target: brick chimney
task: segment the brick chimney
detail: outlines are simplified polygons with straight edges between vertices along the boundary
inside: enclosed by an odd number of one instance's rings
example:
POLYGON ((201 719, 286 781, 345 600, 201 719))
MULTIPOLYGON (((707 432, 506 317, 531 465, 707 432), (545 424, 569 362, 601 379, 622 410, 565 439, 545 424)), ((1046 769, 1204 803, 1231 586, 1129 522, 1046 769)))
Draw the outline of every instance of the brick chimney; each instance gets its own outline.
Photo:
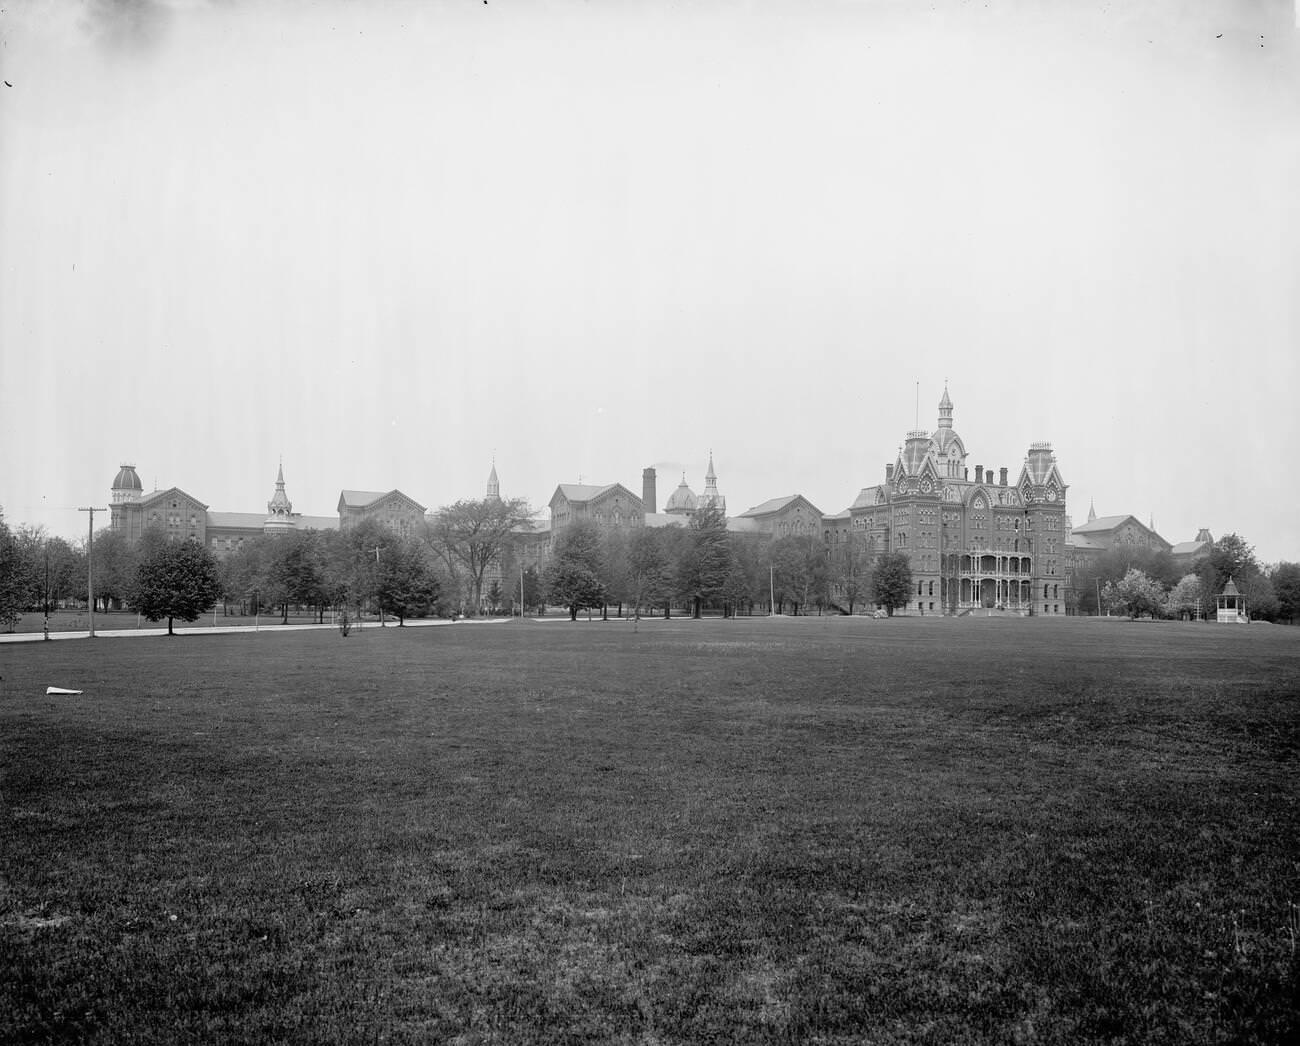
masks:
POLYGON ((652 467, 648 467, 643 470, 643 510, 646 515, 652 515, 657 513, 656 470, 652 467))
POLYGON ((982 484, 984 480, 983 481, 984 466, 980 465, 976 465, 975 483, 982 484))
POLYGON ((999 471, 999 480, 1000 486, 1006 487, 1008 484, 1008 467, 1001 467, 999 471))

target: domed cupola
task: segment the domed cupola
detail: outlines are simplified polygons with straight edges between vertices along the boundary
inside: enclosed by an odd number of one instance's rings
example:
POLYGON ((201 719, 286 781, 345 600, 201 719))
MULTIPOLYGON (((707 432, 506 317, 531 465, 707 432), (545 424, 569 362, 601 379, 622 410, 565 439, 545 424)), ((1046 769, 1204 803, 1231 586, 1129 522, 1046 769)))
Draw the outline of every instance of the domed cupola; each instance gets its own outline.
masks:
POLYGON ((683 473, 682 481, 669 498, 664 511, 670 514, 691 515, 698 509, 698 498, 691 490, 687 484, 683 473))
POLYGON ((133 464, 122 464, 112 486, 112 499, 113 503, 138 502, 142 494, 142 484, 133 464))

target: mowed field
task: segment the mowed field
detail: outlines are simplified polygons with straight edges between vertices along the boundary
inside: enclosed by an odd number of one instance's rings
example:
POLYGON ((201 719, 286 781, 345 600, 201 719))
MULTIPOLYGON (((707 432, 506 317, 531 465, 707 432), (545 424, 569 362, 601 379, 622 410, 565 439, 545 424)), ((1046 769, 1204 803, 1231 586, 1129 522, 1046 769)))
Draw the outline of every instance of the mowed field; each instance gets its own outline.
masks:
POLYGON ((0 1041, 395 1043, 879 1043, 1296 1042, 1300 907, 1300 629, 1082 620, 809 619, 647 622, 525 622, 421 628, 69 641, 0 647, 0 1041), (83 689, 82 696, 44 696, 46 685, 83 689))

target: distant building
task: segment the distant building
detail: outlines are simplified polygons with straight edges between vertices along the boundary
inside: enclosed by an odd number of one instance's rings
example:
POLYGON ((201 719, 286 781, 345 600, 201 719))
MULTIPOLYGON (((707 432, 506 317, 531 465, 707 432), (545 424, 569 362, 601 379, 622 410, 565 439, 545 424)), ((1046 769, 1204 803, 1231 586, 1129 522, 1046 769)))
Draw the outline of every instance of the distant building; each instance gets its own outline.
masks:
POLYGON ((795 494, 771 499, 747 510, 728 523, 728 529, 734 532, 748 532, 765 534, 775 538, 791 536, 818 536, 823 530, 823 517, 821 511, 802 495, 795 494))
POLYGON ((1068 523, 1065 484, 1050 443, 1033 442, 1013 483, 1007 469, 975 465, 972 479, 967 450, 953 423, 953 404, 945 387, 935 431, 911 430, 894 461, 886 464, 884 482, 863 489, 847 511, 824 519, 823 534, 831 549, 856 539, 874 553, 903 552, 910 560, 915 590, 907 608, 923 613, 995 608, 1050 615, 1064 614, 1067 596, 1066 543, 1068 523))
POLYGON ((424 521, 427 509, 397 489, 385 492, 350 490, 342 490, 337 507, 339 529, 347 530, 365 520, 376 520, 389 531, 401 537, 410 537, 416 534, 420 525, 424 521))
POLYGON ((1208 528, 1201 528, 1194 540, 1174 544, 1170 550, 1170 554, 1177 566, 1184 571, 1190 571, 1197 560, 1206 556, 1213 550, 1214 539, 1208 528))
POLYGON ((111 486, 110 529, 124 535, 131 545, 139 541, 146 527, 158 527, 169 540, 195 539, 221 558, 241 548, 245 542, 264 534, 286 533, 301 530, 337 530, 351 526, 364 519, 373 518, 395 533, 411 536, 424 517, 426 509, 397 489, 386 493, 345 490, 340 495, 337 516, 306 515, 295 512, 286 491, 282 464, 278 470, 275 487, 265 513, 212 511, 207 504, 177 486, 146 494, 134 465, 122 464, 111 486))

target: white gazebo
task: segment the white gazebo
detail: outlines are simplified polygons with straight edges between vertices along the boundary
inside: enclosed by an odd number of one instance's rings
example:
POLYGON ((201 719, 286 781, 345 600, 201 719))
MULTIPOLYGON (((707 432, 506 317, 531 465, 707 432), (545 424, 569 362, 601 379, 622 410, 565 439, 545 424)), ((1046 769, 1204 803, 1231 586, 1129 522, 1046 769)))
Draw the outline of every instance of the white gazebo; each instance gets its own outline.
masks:
POLYGON ((1238 590, 1231 576, 1217 599, 1216 621, 1220 623, 1248 623, 1249 619, 1247 615, 1245 598, 1238 590))

